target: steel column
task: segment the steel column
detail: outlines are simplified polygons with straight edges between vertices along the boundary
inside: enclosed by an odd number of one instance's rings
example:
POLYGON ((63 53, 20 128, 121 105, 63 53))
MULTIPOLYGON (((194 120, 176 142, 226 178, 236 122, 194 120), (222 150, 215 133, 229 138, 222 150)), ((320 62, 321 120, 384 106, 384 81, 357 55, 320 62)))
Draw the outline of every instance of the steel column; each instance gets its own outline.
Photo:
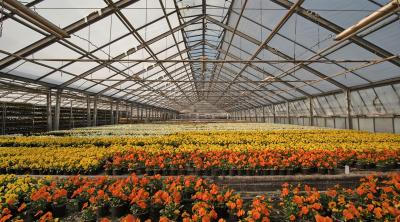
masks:
POLYGON ((54 124, 53 130, 59 130, 60 122, 60 116, 61 100, 61 90, 57 90, 56 97, 56 103, 55 110, 54 121, 53 125, 54 124))
POLYGON ((87 116, 87 126, 90 127, 91 125, 91 109, 90 105, 91 107, 90 101, 90 97, 88 94, 86 98, 87 106, 87 114, 86 112, 87 116))
POLYGON ((353 126, 351 112, 351 92, 350 90, 346 90, 345 93, 347 108, 346 106, 347 110, 347 117, 348 125, 348 129, 353 129, 353 126))
POLYGON ((93 126, 97 126, 97 110, 98 112, 97 107, 97 96, 94 97, 94 101, 93 116, 93 126))
POLYGON ((52 131, 52 126, 53 128, 52 121, 52 113, 51 104, 52 106, 51 101, 51 90, 49 90, 46 95, 46 106, 47 122, 47 127, 48 131, 52 131))

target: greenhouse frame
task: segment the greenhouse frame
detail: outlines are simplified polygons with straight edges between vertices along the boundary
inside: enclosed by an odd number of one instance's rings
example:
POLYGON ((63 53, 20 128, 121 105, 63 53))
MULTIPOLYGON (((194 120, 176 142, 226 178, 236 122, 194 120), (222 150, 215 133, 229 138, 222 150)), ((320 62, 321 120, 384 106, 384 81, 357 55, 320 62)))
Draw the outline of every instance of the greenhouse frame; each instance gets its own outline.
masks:
POLYGON ((87 126, 185 118, 216 118, 259 122, 280 123, 381 132, 400 133, 400 31, 399 14, 400 4, 398 0, 336 0, 332 1, 306 0, 291 1, 287 0, 161 0, 157 1, 141 0, 99 0, 73 1, 39 0, 1 0, 0 72, 1 134, 38 132, 87 126), (212 111, 193 109, 196 104, 207 104, 212 111), (203 116, 207 113, 213 113, 209 117, 203 116))

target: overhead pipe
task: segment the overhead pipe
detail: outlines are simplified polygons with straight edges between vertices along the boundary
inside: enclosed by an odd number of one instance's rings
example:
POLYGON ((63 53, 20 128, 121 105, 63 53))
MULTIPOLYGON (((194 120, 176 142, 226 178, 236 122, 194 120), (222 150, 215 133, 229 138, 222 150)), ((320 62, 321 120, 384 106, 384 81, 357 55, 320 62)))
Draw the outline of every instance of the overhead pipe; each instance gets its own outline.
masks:
POLYGON ((59 38, 67 38, 71 36, 64 30, 60 28, 35 12, 30 9, 23 4, 16 0, 3 0, 5 8, 6 8, 15 14, 30 22, 44 30, 58 37, 59 38))
POLYGON ((393 12, 398 9, 399 9, 400 4, 400 0, 392 0, 391 2, 384 6, 379 9, 370 15, 364 18, 354 25, 346 29, 337 35, 334 39, 334 40, 339 41, 344 39, 354 34, 358 31, 385 16, 393 12))

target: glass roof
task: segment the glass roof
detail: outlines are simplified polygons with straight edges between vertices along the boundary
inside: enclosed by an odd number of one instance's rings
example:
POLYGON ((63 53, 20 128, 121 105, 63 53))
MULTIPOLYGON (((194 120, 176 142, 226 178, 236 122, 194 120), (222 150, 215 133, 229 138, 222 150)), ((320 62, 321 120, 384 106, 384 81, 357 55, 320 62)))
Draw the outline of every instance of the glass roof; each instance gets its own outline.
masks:
MULTIPOLYGON (((367 0, 306 0, 302 1, 276 0, 155 0, 91 0, 81 1, 35 0, 19 2, 69 34, 70 38, 55 38, 52 34, 15 13, 5 6, 0 21, 2 25, 2 34, 0 38, 0 73, 1 81, 14 84, 18 81, 18 87, 53 89, 61 89, 71 92, 82 93, 176 110, 204 100, 227 111, 250 108, 293 101, 294 110, 301 112, 308 106, 296 100, 320 95, 321 108, 326 111, 324 115, 336 115, 341 113, 340 104, 345 100, 340 96, 330 94, 341 91, 373 87, 384 82, 390 86, 381 87, 373 95, 367 90, 364 95, 352 94, 355 102, 364 98, 373 101, 380 95, 393 94, 400 77, 400 45, 398 39, 400 35, 399 11, 395 10, 383 18, 361 30, 353 37, 343 41, 334 41, 336 35, 390 2, 386 0, 373 1, 367 0), (291 9, 292 4, 299 4, 297 8, 291 9)), ((45 95, 33 97, 25 92, 9 89, 0 89, 1 101, 14 101, 44 104, 45 95)), ((362 108, 353 107, 357 113, 366 113, 362 108)), ((385 110, 394 110, 396 106, 392 105, 385 110)), ((383 98, 381 103, 390 103, 383 98)))

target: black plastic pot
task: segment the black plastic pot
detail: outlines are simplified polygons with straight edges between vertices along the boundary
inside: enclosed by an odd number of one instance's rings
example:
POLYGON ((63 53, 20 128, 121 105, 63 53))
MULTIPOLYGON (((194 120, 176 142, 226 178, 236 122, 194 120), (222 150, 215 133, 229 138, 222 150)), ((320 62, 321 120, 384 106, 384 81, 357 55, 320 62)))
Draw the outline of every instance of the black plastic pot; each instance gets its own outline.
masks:
POLYGON ((221 171, 221 175, 224 176, 230 175, 229 174, 229 170, 227 169, 222 169, 221 171))
POLYGON ((232 168, 233 169, 229 169, 229 176, 236 176, 237 174, 237 170, 232 168))
POLYGON ((186 170, 186 174, 189 175, 194 175, 194 168, 190 167, 187 167, 186 170))
POLYGON ((105 170, 105 174, 108 175, 112 175, 113 174, 113 170, 108 168, 106 169, 105 170))
POLYGON ((286 174, 289 175, 294 175, 294 169, 292 168, 287 168, 286 170, 286 174))
POLYGON ((332 175, 336 174, 336 169, 334 168, 330 169, 328 169, 327 172, 328 174, 332 175))
POLYGON ((63 204, 59 204, 61 205, 55 204, 52 205, 52 210, 53 216, 57 218, 62 217, 64 217, 66 215, 67 207, 66 209, 66 205, 65 203, 63 204))
POLYGON ((219 176, 220 174, 220 170, 216 168, 212 168, 214 169, 211 169, 211 176, 219 176))
POLYGON ((28 210, 24 212, 23 215, 23 221, 26 222, 32 222, 34 221, 34 217, 31 210, 28 210))
POLYGON ((112 170, 112 174, 115 175, 122 175, 123 174, 123 170, 119 168, 115 168, 112 170))
POLYGON ((217 214, 218 218, 228 219, 229 217, 229 213, 227 209, 228 208, 222 207, 217 207, 216 206, 215 211, 217 214))
POLYGON ((141 167, 140 168, 136 168, 135 171, 136 174, 139 175, 143 175, 145 172, 145 168, 141 167))
POLYGON ((112 218, 118 218, 122 216, 123 216, 128 213, 128 206, 126 205, 121 205, 119 206, 111 206, 111 208, 110 209, 112 218))
POLYGON ((169 175, 174 176, 178 174, 178 169, 176 168, 170 168, 169 171, 169 175))
POLYGON ((179 168, 178 171, 178 175, 186 175, 186 170, 183 168, 179 168))
POLYGON ((153 175, 156 175, 161 173, 161 169, 159 168, 154 168, 153 171, 153 175))
POLYGON ((324 168, 318 168, 318 173, 323 174, 327 174, 328 173, 328 169, 324 168))
POLYGON ((312 168, 308 167, 304 167, 301 169, 301 173, 307 175, 312 174, 313 173, 312 168))
POLYGON ((286 175, 287 173, 287 172, 286 168, 280 168, 279 171, 279 175, 286 175))
POLYGON ((159 221, 160 215, 160 208, 158 207, 150 207, 149 213, 149 217, 151 220, 152 221, 159 221))
POLYGON ((101 205, 103 206, 98 206, 96 212, 97 218, 99 219, 108 215, 109 215, 110 211, 109 213, 109 207, 106 205, 101 205))
POLYGON ((241 176, 245 175, 245 170, 243 169, 238 169, 237 171, 237 175, 241 176))
POLYGON ((154 175, 154 173, 153 169, 147 168, 146 167, 145 172, 146 174, 150 176, 154 175))

